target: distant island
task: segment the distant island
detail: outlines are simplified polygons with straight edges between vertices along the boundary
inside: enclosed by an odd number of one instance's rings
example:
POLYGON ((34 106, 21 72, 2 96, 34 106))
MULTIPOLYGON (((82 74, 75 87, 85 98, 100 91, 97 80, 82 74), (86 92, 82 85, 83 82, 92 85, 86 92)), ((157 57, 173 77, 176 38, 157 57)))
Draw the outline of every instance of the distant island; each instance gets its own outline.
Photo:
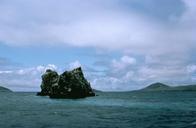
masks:
POLYGON ((51 98, 82 98, 91 96, 95 96, 95 94, 89 82, 85 78, 81 67, 77 67, 79 68, 76 68, 71 71, 66 71, 60 75, 55 71, 53 71, 49 69, 42 75, 41 92, 38 92, 37 95, 40 96, 48 96, 51 98))
POLYGON ((13 92, 11 90, 2 86, 0 86, 0 92, 13 92))
POLYGON ((196 91, 196 85, 190 85, 176 86, 171 86, 158 82, 156 83, 154 83, 142 89, 141 89, 137 91, 196 91))

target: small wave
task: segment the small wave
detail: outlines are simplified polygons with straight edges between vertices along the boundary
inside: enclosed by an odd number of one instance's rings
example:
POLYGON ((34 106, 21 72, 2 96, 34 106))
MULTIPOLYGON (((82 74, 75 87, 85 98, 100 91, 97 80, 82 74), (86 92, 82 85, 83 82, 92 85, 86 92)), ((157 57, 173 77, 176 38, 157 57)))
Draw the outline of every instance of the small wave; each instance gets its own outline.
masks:
POLYGON ((192 125, 196 125, 196 121, 195 121, 190 124, 192 125))

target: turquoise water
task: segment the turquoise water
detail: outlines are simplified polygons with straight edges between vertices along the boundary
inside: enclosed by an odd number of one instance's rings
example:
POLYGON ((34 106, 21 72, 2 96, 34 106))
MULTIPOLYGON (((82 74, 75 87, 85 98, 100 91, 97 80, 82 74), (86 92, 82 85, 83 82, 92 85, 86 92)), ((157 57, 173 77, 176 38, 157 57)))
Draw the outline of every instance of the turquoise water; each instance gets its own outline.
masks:
POLYGON ((73 100, 69 99, 50 99, 47 97, 43 97, 35 96, 35 93, 10 93, 0 92, 0 128, 72 128, 70 127, 79 128, 196 128, 196 92, 148 92, 106 93, 98 93, 99 96, 82 99, 73 100))

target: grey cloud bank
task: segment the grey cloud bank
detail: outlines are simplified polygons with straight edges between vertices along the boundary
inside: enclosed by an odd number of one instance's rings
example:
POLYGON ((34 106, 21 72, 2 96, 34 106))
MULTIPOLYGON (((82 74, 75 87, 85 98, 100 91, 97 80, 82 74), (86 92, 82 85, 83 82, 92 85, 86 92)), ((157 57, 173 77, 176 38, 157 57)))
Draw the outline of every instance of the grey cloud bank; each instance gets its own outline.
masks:
MULTIPOLYGON (((163 0, 159 1, 155 0, 144 1, 130 0, 81 0, 60 0, 56 1, 52 0, 43 1, 35 0, 21 0, 11 1, 2 0, 0 3, 0 42, 11 47, 17 47, 52 46, 56 46, 89 47, 103 50, 107 54, 105 51, 120 51, 122 55, 116 58, 111 58, 108 60, 96 60, 102 62, 101 66, 96 66, 103 70, 103 72, 94 72, 87 70, 87 76, 91 81, 95 88, 103 90, 117 90, 122 89, 129 90, 139 88, 144 85, 156 81, 171 82, 172 84, 185 83, 194 83, 196 79, 195 74, 195 62, 192 60, 195 55, 196 43, 196 16, 196 1, 192 0, 163 0), (142 56, 142 60, 133 55, 142 56), (129 86, 131 84, 136 86, 129 86)), ((24 69, 17 69, 17 71, 9 70, 4 68, 0 73, 3 80, 7 81, 6 78, 11 78, 11 74, 24 69)), ((77 66, 89 67, 77 60, 69 64, 70 69, 77 66)), ((38 75, 33 75, 33 70, 27 72, 33 77, 29 77, 28 80, 33 79, 36 85, 39 81, 38 75)), ((4 60, 0 58, 0 65, 2 65, 4 60)), ((37 69, 30 67, 30 69, 37 69)))
MULTIPOLYGON (((195 31, 194 27, 195 19, 193 15, 195 12, 194 6, 195 2, 188 0, 183 1, 185 9, 179 16, 175 16, 172 12, 168 14, 168 17, 176 17, 171 19, 171 25, 157 21, 155 17, 150 17, 145 13, 139 12, 133 9, 128 10, 123 8, 123 4, 118 5, 121 1, 105 1, 101 0, 89 1, 88 0, 80 1, 76 0, 72 1, 56 1, 48 0, 47 2, 33 1, 26 1, 20 0, 11 3, 6 1, 1 1, 1 20, 0 24, 1 28, 0 35, 1 41, 10 45, 38 45, 41 43, 47 43, 56 45, 58 43, 67 45, 100 47, 112 49, 130 49, 141 52, 152 47, 158 50, 162 50, 166 46, 171 43, 176 47, 179 48, 187 46, 187 42, 191 45, 191 41, 195 41, 195 37, 193 35, 195 31)), ((154 3, 153 2, 149 2, 149 6, 154 3)))

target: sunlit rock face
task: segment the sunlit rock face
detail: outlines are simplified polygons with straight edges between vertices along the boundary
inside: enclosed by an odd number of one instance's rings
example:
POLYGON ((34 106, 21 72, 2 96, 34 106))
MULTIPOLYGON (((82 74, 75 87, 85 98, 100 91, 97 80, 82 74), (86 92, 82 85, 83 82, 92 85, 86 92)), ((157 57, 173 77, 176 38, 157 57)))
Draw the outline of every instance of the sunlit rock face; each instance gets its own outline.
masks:
POLYGON ((53 71, 49 69, 42 75, 41 92, 37 93, 37 95, 42 96, 50 96, 50 98, 82 98, 90 96, 95 96, 95 94, 92 89, 90 84, 86 79, 83 74, 81 67, 74 69, 71 71, 66 71, 60 75, 55 71, 53 71))

